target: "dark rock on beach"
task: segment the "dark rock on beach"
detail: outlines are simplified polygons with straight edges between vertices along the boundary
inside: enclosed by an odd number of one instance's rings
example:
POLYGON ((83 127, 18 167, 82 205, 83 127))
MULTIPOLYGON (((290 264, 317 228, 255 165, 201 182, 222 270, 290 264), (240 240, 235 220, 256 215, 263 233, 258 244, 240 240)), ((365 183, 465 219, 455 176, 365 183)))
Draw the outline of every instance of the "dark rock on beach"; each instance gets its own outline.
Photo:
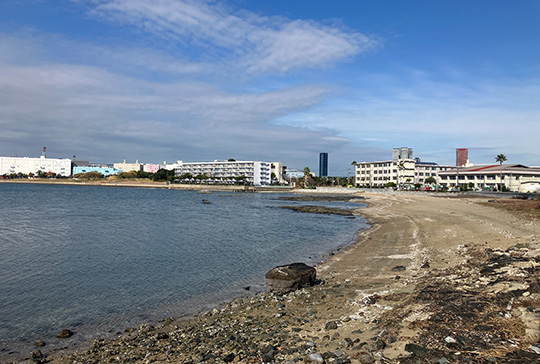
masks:
POLYGON ((68 329, 63 329, 63 330, 59 332, 56 336, 59 338, 68 338, 74 335, 74 332, 68 329))
POLYGON ((317 201, 340 202, 354 202, 358 201, 360 202, 364 202, 365 196, 351 195, 352 196, 346 195, 343 196, 339 195, 319 195, 315 194, 316 195, 287 196, 278 198, 279 200, 292 201, 317 201))
POLYGON ((327 322, 325 326, 325 330, 336 330, 338 327, 337 323, 335 322, 337 321, 329 321, 331 322, 327 322))
POLYGON ((347 216, 354 216, 353 210, 348 209, 344 209, 332 207, 306 205, 304 206, 282 206, 279 208, 294 210, 292 211, 302 212, 322 214, 331 214, 347 216))
POLYGON ((406 267, 404 266, 396 266, 391 269, 391 270, 395 272, 401 271, 405 271, 406 269, 406 267))
POLYGON ((276 267, 269 271, 265 276, 265 282, 269 291, 278 294, 284 294, 301 288, 310 286, 316 283, 316 269, 303 263, 292 263, 292 264, 276 267))

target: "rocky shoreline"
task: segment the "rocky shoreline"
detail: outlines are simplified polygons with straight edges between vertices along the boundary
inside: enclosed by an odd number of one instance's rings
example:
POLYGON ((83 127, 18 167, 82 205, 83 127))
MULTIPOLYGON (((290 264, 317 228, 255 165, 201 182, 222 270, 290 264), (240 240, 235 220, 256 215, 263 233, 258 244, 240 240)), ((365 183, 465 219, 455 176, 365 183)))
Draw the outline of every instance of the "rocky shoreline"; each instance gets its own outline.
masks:
POLYGON ((369 207, 358 212, 369 219, 373 228, 359 234, 357 243, 316 267, 319 284, 285 294, 263 293, 254 297, 237 299, 189 320, 168 319, 160 326, 144 325, 135 330, 128 330, 113 341, 96 340, 89 350, 60 357, 43 357, 36 351, 30 361, 44 363, 351 363, 523 363, 540 362, 540 240, 540 224, 466 200, 411 196, 386 196, 368 194, 369 207))
MULTIPOLYGON (((459 266, 429 273, 418 280, 412 293, 370 294, 360 300, 349 298, 350 289, 328 281, 284 295, 265 293, 253 298, 240 298, 202 315, 188 323, 174 323, 171 318, 161 327, 143 325, 134 333, 112 342, 95 341, 87 352, 52 362, 63 363, 130 363, 134 362, 197 363, 205 362, 212 363, 376 363, 450 363, 459 362, 482 363, 527 363, 540 361, 540 346, 536 346, 540 337, 540 269, 540 245, 518 245, 503 251, 477 246, 463 246, 458 250, 464 262, 459 266), (321 311, 336 304, 354 306, 365 315, 338 317, 331 321, 320 322, 321 311), (421 333, 404 345, 409 354, 394 359, 385 356, 385 349, 391 348, 410 326, 421 333), (369 330, 337 330, 348 326, 352 320, 363 320, 369 330), (380 316, 372 315, 383 307, 388 307, 397 304, 380 316), (304 329, 305 325, 315 326, 316 335, 304 329)), ((429 262, 423 262, 424 269, 429 270, 429 262)))

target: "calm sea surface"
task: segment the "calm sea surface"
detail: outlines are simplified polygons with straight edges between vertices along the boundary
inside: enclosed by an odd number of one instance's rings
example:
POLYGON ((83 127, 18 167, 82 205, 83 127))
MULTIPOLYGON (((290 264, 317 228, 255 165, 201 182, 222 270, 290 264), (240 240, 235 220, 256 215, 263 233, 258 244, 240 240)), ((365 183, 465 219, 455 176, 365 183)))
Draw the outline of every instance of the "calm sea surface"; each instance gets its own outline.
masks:
POLYGON ((200 311, 225 300, 248 293, 243 287, 250 287, 250 293, 264 290, 264 274, 274 266, 298 261, 314 264, 320 261, 320 256, 352 242, 358 231, 367 227, 365 219, 302 213, 276 208, 283 205, 308 204, 343 207, 359 207, 352 203, 302 203, 276 200, 283 194, 227 193, 198 194, 194 192, 173 190, 19 184, 0 184, 0 363, 29 355, 35 341, 42 340, 49 344, 41 350, 45 352, 65 346, 76 348, 92 338, 109 336, 128 327, 200 311), (66 327, 77 333, 66 341, 57 340, 54 335, 66 327), (203 199, 211 200, 212 204, 202 204, 203 199))

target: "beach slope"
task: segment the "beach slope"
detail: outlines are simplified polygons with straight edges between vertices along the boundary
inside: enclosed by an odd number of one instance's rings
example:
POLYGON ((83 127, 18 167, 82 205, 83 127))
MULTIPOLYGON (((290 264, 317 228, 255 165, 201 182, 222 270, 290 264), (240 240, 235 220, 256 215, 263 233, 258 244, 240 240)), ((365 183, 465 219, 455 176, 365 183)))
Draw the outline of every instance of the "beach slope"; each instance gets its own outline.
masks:
POLYGON ((540 222, 501 210, 482 199, 436 197, 425 195, 364 193, 368 207, 356 211, 369 220, 372 228, 359 233, 357 242, 317 266, 317 275, 321 284, 281 296, 267 293, 235 300, 190 320, 168 320, 156 327, 147 325, 121 335, 113 342, 95 341, 89 351, 41 360, 56 363, 152 363, 266 363, 429 363, 540 362, 540 348, 535 346, 540 338, 540 222))

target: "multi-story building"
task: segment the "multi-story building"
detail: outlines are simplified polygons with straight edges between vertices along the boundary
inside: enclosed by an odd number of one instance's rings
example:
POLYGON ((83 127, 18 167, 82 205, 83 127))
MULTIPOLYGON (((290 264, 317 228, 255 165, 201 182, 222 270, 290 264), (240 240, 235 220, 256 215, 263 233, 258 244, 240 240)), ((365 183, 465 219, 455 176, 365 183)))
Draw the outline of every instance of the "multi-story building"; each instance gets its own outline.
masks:
POLYGON ((125 159, 123 162, 119 163, 114 163, 114 168, 122 171, 123 172, 138 171, 142 171, 143 169, 143 164, 138 161, 137 159, 135 163, 127 163, 125 159))
POLYGON ((414 182, 415 174, 415 161, 412 159, 402 159, 398 160, 357 163, 355 167, 355 184, 358 186, 382 187, 392 182, 396 185, 410 184, 414 182))
POLYGON ((439 172, 452 168, 454 168, 449 166, 441 166, 435 163, 429 162, 422 162, 418 159, 400 159, 389 161, 367 162, 357 163, 355 167, 355 185, 360 186, 381 187, 386 186, 389 182, 393 182, 396 186, 400 186, 418 184, 425 185, 427 179, 431 177, 435 178, 435 183, 439 183, 439 172))
POLYGON ((328 153, 324 153, 324 152, 319 154, 319 177, 324 177, 328 176, 328 153))
POLYGON ((439 173, 440 183, 443 187, 464 187, 474 189, 481 189, 498 190, 501 183, 503 188, 515 192, 540 192, 540 168, 536 167, 529 167, 518 164, 511 165, 498 165, 476 166, 461 168, 453 168, 439 173))
POLYGON ((210 183, 225 183, 237 177, 244 177, 247 183, 258 186, 263 185, 269 185, 271 182, 271 163, 256 161, 223 161, 217 160, 213 162, 201 162, 189 163, 178 161, 178 165, 175 169, 175 176, 179 177, 188 174, 194 177, 199 176, 207 176, 210 183))
POLYGON ((286 167, 285 165, 284 167, 282 162, 272 162, 271 165, 271 174, 273 173, 277 182, 281 184, 285 182, 284 176, 286 172, 286 167))
POLYGON ((46 158, 44 155, 39 158, 19 157, 0 157, 0 175, 7 175, 20 173, 28 175, 29 174, 35 174, 51 172, 60 176, 67 177, 71 175, 71 159, 67 158, 63 159, 46 158))

